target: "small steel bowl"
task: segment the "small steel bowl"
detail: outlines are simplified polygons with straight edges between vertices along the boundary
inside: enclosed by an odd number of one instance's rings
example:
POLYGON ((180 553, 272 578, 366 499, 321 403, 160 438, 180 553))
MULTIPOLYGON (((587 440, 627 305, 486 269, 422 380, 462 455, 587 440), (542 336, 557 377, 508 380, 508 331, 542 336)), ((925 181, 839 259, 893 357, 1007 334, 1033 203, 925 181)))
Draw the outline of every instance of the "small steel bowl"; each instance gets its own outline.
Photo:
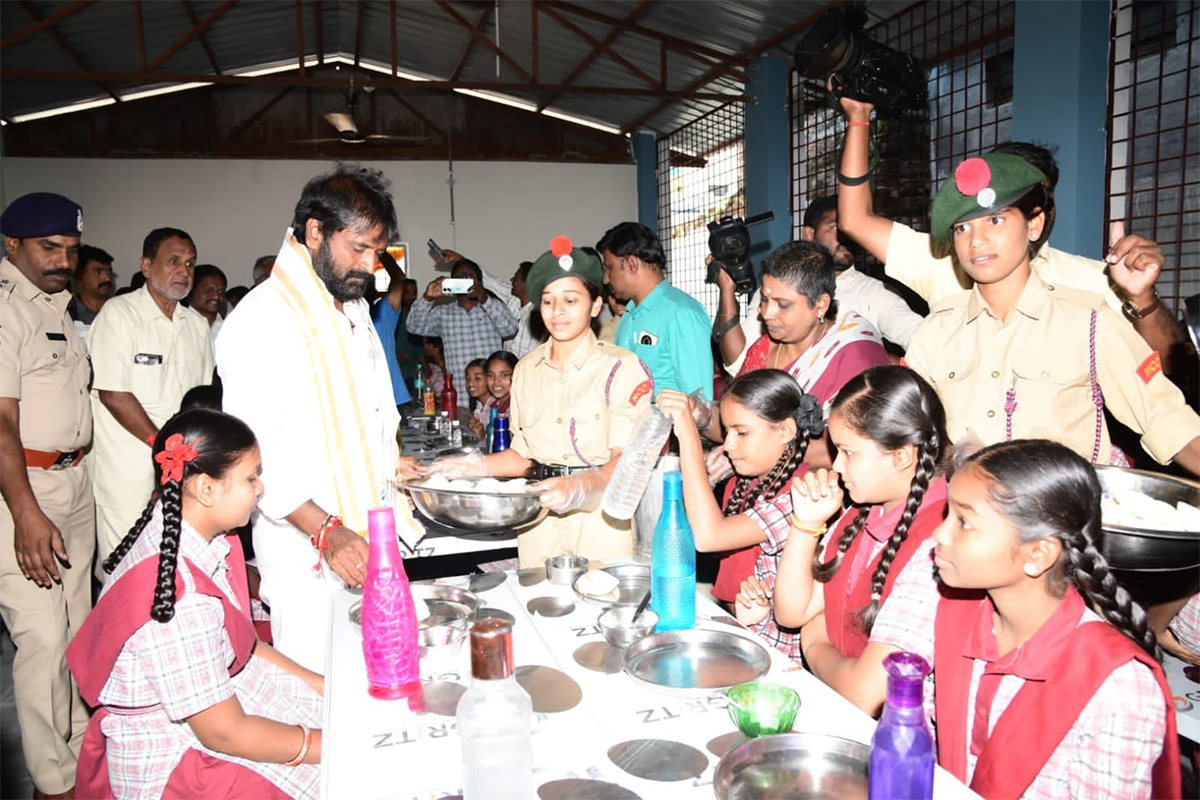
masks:
POLYGON ((467 635, 467 626, 457 623, 428 626, 420 630, 418 642, 418 649, 421 658, 448 659, 457 655, 467 635))
POLYGON ((508 494, 488 492, 428 488, 423 481, 397 481, 396 484, 408 492, 420 512, 431 520, 444 526, 482 532, 509 531, 539 522, 547 513, 538 496, 531 493, 508 494))
POLYGON ((747 738, 783 733, 791 730, 800 706, 800 697, 794 689, 777 684, 755 681, 738 684, 725 691, 728 702, 728 710, 732 720, 747 738))
POLYGON ((553 556, 544 561, 547 578, 551 583, 562 585, 571 585, 575 579, 587 571, 589 560, 581 556, 553 556))
POLYGON ((599 615, 598 624, 607 642, 615 647, 624 648, 643 637, 652 633, 659 620, 658 615, 649 608, 645 609, 635 625, 632 621, 636 606, 613 606, 599 615))

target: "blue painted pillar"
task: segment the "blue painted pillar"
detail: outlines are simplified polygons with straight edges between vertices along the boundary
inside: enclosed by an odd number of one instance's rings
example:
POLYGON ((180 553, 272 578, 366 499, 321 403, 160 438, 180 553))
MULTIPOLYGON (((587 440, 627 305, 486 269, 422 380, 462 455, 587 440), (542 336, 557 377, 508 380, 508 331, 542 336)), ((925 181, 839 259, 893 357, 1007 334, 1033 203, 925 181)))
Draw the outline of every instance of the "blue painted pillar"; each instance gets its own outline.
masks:
POLYGON ((632 143, 637 172, 636 181, 638 200, 638 221, 657 233, 658 213, 657 145, 654 133, 632 133, 632 143))
POLYGON ((1096 258, 1100 255, 1104 238, 1105 166, 1110 3, 1091 0, 1019 0, 1015 5, 1012 139, 1051 147, 1061 171, 1055 194, 1057 211, 1051 243, 1060 250, 1096 258))
POLYGON ((790 211, 791 185, 791 162, 789 108, 789 62, 780 58, 762 55, 750 70, 751 81, 746 92, 756 97, 756 103, 746 104, 744 163, 746 206, 747 218, 769 210, 775 213, 774 220, 750 228, 752 239, 752 257, 756 266, 767 252, 792 239, 792 221, 790 211))

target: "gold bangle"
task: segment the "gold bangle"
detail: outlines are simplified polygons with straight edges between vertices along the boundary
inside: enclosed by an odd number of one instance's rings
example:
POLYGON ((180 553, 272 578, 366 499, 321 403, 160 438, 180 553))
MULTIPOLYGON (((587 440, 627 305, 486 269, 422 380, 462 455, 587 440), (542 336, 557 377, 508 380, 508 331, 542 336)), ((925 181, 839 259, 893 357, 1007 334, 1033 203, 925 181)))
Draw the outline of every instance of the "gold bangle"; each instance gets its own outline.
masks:
POLYGON ((793 513, 790 518, 790 524, 793 529, 812 535, 815 538, 822 536, 827 531, 827 525, 823 524, 816 528, 809 527, 796 517, 793 513))

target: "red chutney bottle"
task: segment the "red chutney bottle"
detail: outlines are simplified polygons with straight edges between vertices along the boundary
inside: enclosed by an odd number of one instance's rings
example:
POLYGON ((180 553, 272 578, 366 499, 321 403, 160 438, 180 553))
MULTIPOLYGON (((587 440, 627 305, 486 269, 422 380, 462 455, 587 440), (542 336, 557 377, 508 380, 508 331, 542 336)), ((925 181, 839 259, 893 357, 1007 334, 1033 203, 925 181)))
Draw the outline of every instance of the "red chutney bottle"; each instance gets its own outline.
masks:
POLYGON ((441 399, 443 411, 447 413, 449 420, 453 421, 458 419, 457 414, 458 409, 457 402, 457 392, 453 385, 453 379, 451 374, 447 373, 444 376, 444 387, 441 394, 441 399))

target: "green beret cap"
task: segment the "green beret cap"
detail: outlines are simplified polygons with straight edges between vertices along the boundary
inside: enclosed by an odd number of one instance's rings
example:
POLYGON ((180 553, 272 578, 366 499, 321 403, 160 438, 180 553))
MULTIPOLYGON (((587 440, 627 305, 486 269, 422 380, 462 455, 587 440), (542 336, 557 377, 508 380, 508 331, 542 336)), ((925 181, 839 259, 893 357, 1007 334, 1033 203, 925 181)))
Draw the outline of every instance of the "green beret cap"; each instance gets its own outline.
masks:
POLYGON ((960 222, 988 215, 1011 205, 1044 180, 1043 173, 1018 156, 1004 153, 993 153, 980 157, 966 159, 957 166, 953 177, 942 184, 935 198, 931 211, 931 227, 934 238, 943 241, 950 240, 953 226, 960 222))
POLYGON ((604 269, 603 262, 596 255, 572 246, 569 238, 565 236, 556 236, 550 243, 551 249, 540 256, 533 264, 526 279, 526 293, 530 302, 538 306, 543 291, 548 284, 561 277, 573 276, 589 280, 598 287, 602 286, 604 269))

